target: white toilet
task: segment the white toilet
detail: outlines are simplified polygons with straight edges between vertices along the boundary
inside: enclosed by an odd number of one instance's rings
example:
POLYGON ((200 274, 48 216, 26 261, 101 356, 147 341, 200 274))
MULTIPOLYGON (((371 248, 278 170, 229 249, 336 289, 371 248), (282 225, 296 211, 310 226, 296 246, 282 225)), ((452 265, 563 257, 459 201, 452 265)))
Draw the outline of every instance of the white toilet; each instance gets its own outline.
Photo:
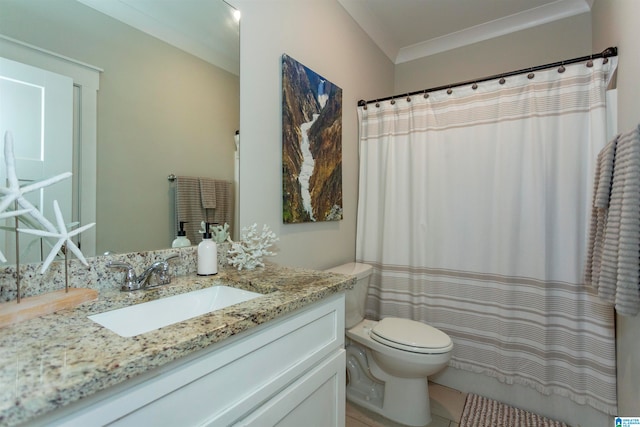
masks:
POLYGON ((357 276, 357 282, 353 289, 346 292, 346 309, 347 399, 361 406, 380 414, 384 417, 402 424, 413 426, 426 426, 431 420, 427 377, 443 369, 450 359, 453 343, 447 334, 423 323, 407 319, 388 317, 378 321, 364 319, 366 295, 372 270, 371 265, 359 263, 349 263, 327 270, 329 272, 357 276))

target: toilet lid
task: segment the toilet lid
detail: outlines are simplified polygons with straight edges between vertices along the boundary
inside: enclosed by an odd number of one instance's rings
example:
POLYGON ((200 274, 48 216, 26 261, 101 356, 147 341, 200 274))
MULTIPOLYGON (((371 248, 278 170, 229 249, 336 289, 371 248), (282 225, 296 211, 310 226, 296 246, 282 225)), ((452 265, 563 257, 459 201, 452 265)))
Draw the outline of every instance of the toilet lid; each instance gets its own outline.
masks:
POLYGON ((452 347, 452 342, 449 336, 443 332, 426 324, 408 319, 388 317, 381 320, 372 330, 370 335, 372 339, 381 343, 398 349, 420 353, 444 353, 450 351, 452 347))

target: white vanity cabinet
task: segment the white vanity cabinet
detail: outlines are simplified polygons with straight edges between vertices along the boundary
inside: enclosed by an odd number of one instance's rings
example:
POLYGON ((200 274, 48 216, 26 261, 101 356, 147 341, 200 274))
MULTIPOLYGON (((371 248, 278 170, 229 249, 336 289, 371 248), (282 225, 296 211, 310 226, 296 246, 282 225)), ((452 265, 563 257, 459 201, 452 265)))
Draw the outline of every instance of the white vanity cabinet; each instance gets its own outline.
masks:
POLYGON ((129 426, 273 426, 344 426, 345 411, 344 294, 339 293, 284 317, 274 320, 219 343, 193 356, 174 362, 152 372, 140 380, 132 380, 87 400, 87 404, 80 402, 44 418, 43 424, 65 426, 96 426, 100 425, 129 426))

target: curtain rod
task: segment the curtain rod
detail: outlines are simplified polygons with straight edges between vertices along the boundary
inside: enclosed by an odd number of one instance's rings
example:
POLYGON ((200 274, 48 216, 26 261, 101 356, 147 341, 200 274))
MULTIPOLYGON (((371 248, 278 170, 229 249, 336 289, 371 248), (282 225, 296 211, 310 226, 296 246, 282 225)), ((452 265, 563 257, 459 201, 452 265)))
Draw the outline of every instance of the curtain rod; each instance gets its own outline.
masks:
POLYGON ((364 106, 368 104, 382 101, 391 100, 401 97, 427 93, 472 84, 478 83, 491 80, 542 70, 584 61, 600 58, 606 58, 619 55, 617 47, 609 47, 599 53, 571 59, 533 67, 484 77, 477 79, 460 82, 402 94, 367 101, 361 100, 358 101, 358 106, 364 106))

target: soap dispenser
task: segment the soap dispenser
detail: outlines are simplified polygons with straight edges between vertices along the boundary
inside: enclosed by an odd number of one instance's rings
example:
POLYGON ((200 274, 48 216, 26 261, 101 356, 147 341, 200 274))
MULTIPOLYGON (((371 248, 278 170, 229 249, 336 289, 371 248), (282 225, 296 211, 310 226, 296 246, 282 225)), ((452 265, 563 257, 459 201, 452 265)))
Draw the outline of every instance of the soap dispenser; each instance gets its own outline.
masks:
POLYGON ((180 221, 179 224, 179 229, 177 233, 177 237, 173 240, 172 247, 174 248, 187 247, 191 246, 191 241, 186 237, 186 233, 184 229, 184 224, 188 222, 185 221, 180 221))
POLYGON ((201 243, 199 243, 197 253, 197 274, 203 276, 217 274, 217 244, 212 240, 212 236, 210 230, 210 223, 205 223, 205 229, 203 235, 203 239, 201 243))

